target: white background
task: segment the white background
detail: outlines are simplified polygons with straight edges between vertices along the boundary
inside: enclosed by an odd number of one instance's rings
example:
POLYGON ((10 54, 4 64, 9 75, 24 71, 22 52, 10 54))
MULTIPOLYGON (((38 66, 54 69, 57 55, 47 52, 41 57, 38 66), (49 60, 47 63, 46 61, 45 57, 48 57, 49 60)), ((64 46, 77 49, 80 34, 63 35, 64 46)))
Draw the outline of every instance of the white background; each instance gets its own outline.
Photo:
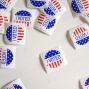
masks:
MULTIPOLYGON (((0 88, 6 84, 7 83, 19 77, 22 81, 26 88, 27 89, 79 89, 79 79, 88 75, 89 75, 89 46, 87 46, 76 51, 71 45, 67 39, 68 38, 67 33, 67 31, 74 27, 83 23, 85 23, 79 18, 73 18, 67 0, 60 0, 63 5, 67 8, 67 10, 64 15, 63 14, 57 25, 54 32, 51 36, 46 35, 34 29, 29 29, 27 30, 26 45, 24 46, 17 46, 16 64, 16 68, 14 69, 0 69, 0 88), (68 64, 68 65, 50 74, 47 74, 41 64, 39 56, 40 53, 48 49, 55 47, 56 45, 60 45, 62 47, 66 57, 68 64)), ((22 8, 26 7, 26 3, 25 0, 18 0, 15 6, 16 7, 22 8)), ((0 35, 0 46, 5 45, 2 39, 4 38, 2 37, 4 36, 0 35)))

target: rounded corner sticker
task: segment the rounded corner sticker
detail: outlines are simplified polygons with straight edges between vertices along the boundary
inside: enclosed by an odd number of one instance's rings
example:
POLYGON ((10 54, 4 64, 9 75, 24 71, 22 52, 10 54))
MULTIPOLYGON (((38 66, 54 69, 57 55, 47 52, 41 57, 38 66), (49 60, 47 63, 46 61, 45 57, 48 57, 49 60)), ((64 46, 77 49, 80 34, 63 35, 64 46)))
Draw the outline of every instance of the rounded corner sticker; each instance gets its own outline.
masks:
POLYGON ((6 37, 9 42, 17 42, 15 43, 22 41, 24 37, 24 30, 21 26, 17 25, 19 26, 10 25, 10 27, 9 25, 6 31, 6 37))
POLYGON ((56 68, 60 66, 61 66, 63 59, 61 56, 61 53, 59 51, 55 50, 51 50, 47 52, 44 58, 45 62, 46 60, 46 65, 50 68, 56 68))
POLYGON ((0 64, 8 66, 12 63, 13 59, 13 54, 11 50, 7 48, 6 49, 0 48, 0 64))
POLYGON ((84 45, 88 43, 89 41, 89 34, 88 29, 87 29, 84 27, 79 27, 75 29, 73 33, 73 36, 75 40, 78 45, 84 45))
POLYGON ((53 19, 51 22, 48 18, 48 16, 47 18, 45 14, 40 14, 38 18, 38 23, 39 25, 44 27, 45 29, 49 29, 53 28, 56 22, 56 19, 53 19))

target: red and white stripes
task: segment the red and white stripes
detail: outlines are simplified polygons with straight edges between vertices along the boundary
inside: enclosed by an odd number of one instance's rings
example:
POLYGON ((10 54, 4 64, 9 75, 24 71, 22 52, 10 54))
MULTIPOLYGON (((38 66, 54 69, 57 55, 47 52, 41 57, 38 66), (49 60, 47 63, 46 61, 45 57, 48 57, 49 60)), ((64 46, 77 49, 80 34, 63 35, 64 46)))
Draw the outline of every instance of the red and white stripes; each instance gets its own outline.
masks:
POLYGON ((43 14, 40 14, 38 18, 38 22, 40 25, 44 22, 46 15, 42 13, 43 14))
POLYGON ((87 0, 82 0, 83 6, 84 4, 85 9, 89 8, 89 1, 87 0))
POLYGON ((52 4, 56 7, 57 10, 60 10, 61 9, 61 5, 58 0, 50 0, 52 4))
POLYGON ((88 30, 83 27, 78 27, 80 28, 76 28, 73 34, 75 34, 72 36, 78 36, 78 35, 83 33, 87 31, 88 30))
POLYGON ((51 68, 56 68, 60 66, 61 66, 63 59, 59 59, 61 60, 55 60, 55 61, 50 63, 50 61, 49 63, 47 59, 47 66, 49 66, 51 68))

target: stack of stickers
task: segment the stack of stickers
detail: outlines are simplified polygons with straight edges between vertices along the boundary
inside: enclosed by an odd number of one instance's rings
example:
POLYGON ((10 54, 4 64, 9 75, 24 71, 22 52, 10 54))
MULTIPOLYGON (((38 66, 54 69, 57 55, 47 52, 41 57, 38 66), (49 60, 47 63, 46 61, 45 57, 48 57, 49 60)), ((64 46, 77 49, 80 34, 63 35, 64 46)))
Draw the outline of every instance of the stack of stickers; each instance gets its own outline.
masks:
POLYGON ((73 11, 74 11, 76 15, 82 16, 83 18, 89 22, 89 0, 71 0, 71 7, 73 11))
POLYGON ((58 21, 61 16, 66 10, 64 6, 58 1, 60 0, 27 0, 27 7, 31 9, 31 8, 35 8, 39 9, 42 13, 40 13, 35 23, 34 28, 35 28, 49 35, 53 35, 52 34, 56 26, 58 21))

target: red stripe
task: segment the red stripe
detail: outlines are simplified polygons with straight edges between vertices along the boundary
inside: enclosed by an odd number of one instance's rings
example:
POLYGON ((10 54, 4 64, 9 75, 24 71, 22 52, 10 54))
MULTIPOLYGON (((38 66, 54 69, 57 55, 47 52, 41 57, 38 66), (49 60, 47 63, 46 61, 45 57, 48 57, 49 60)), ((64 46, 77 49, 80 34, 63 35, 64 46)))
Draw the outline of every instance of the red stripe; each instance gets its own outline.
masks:
POLYGON ((25 36, 18 36, 19 38, 23 38, 25 36))
POLYGON ((40 24, 42 24, 42 22, 37 22, 40 24))
POLYGON ((79 33, 81 34, 81 30, 78 28, 77 28, 79 33))
POLYGON ((60 64, 62 64, 62 60, 58 60, 60 61, 60 64))
POLYGON ((23 40, 20 38, 16 39, 19 40, 23 40))
POLYGON ((39 17, 38 21, 42 21, 42 23, 44 19, 40 19, 39 17))
POLYGON ((51 64, 49 64, 49 67, 52 68, 51 64))
POLYGON ((47 16, 44 14, 40 14, 40 16, 47 16))
POLYGON ((57 68, 57 62, 54 62, 54 63, 57 68))
POLYGON ((57 62, 58 66, 60 66, 60 62, 58 60, 57 62))
POLYGON ((84 31, 85 33, 86 31, 85 27, 84 29, 83 27, 84 31))
POLYGON ((80 26, 80 28, 83 33, 83 30, 80 26))
POLYGON ((78 36, 78 31, 76 29, 75 31, 78 36))
POLYGON ((44 19, 44 17, 40 16, 39 17, 39 18, 44 19))
POLYGON ((55 68, 54 65, 54 63, 52 63, 52 67, 55 68))
POLYGON ((17 33, 20 35, 24 35, 24 33, 17 33))
POLYGON ((20 27, 18 27, 18 29, 23 29, 20 27))

